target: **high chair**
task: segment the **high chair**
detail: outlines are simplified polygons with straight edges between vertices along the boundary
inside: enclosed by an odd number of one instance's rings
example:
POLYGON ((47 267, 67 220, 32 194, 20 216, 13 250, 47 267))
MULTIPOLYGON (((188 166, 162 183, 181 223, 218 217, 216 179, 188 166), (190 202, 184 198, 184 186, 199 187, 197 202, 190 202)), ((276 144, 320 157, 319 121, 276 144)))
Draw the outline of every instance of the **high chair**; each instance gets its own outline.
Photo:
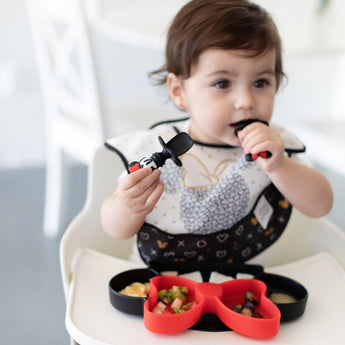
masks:
MULTIPOLYGON (((80 248, 89 248, 102 253, 119 258, 128 259, 134 242, 133 238, 129 240, 114 240, 107 236, 103 230, 100 221, 100 210, 102 203, 115 189, 118 176, 124 169, 123 163, 117 155, 102 145, 96 151, 91 162, 86 203, 79 215, 74 219, 65 232, 60 243, 60 262, 64 292, 67 300, 70 283, 73 273, 73 259, 80 248)), ((268 266, 273 266, 296 261, 323 252, 330 253, 345 270, 345 233, 326 218, 314 219, 304 216, 295 209, 287 228, 277 242, 270 247, 268 266)))
MULTIPOLYGON (((162 110, 159 105, 151 105, 138 100, 133 101, 129 104, 113 104, 106 102, 99 88, 100 84, 99 67, 95 63, 95 53, 91 38, 86 6, 91 4, 85 0, 26 0, 27 8, 33 35, 44 103, 46 130, 46 184, 43 229, 46 236, 55 237, 61 227, 67 202, 65 198, 68 185, 67 156, 70 156, 87 165, 90 161, 94 150, 108 138, 130 130, 145 128, 150 124, 159 121, 162 116, 162 110)), ((124 61, 115 61, 116 66, 124 61)), ((94 11, 96 6, 91 7, 94 11)))

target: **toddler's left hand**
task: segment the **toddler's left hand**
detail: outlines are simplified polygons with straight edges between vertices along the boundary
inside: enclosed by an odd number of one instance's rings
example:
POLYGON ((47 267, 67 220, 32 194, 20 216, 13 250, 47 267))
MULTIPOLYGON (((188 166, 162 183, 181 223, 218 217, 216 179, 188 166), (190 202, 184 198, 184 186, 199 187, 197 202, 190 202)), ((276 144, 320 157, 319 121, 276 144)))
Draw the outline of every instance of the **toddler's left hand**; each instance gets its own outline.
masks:
POLYGON ((257 161, 263 169, 267 172, 272 172, 276 169, 283 163, 284 153, 284 144, 278 131, 273 128, 259 122, 255 122, 245 127, 243 130, 238 132, 238 137, 241 143, 243 149, 246 154, 258 154, 261 152, 268 151, 273 155, 269 158, 264 158, 258 157, 257 161))

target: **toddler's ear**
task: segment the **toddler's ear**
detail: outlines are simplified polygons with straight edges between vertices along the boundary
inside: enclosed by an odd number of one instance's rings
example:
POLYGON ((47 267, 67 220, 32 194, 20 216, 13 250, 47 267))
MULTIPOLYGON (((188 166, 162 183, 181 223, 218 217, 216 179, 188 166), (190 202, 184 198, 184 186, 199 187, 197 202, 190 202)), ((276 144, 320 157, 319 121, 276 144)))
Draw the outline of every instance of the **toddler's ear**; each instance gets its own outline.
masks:
POLYGON ((183 82, 180 77, 177 76, 173 73, 169 73, 167 77, 167 85, 170 97, 177 107, 181 109, 186 109, 186 105, 187 107, 183 86, 183 82))

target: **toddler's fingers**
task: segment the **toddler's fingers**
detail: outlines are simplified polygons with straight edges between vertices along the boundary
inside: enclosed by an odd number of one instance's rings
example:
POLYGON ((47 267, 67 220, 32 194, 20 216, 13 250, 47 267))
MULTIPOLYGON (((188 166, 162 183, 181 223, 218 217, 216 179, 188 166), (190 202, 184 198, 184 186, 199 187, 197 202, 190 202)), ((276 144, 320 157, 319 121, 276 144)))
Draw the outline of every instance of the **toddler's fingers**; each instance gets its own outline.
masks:
POLYGON ((157 181, 143 192, 142 194, 136 197, 127 199, 126 205, 135 213, 144 214, 146 215, 151 212, 153 208, 159 199, 164 189, 164 185, 162 181, 157 181))
POLYGON ((153 209, 155 205, 156 205, 162 194, 164 190, 164 185, 162 181, 158 182, 154 189, 147 199, 146 202, 146 206, 149 214, 153 209))
POLYGON ((160 180, 160 177, 161 173, 159 170, 155 170, 134 185, 133 187, 127 190, 128 196, 132 198, 137 198, 143 195, 145 198, 145 195, 149 194, 155 186, 160 180))
POLYGON ((242 145, 246 152, 247 151, 253 153, 257 153, 262 151, 263 150, 268 150, 263 146, 267 145, 270 140, 264 133, 257 133, 257 135, 254 135, 249 138, 248 137, 243 141, 242 145))
POLYGON ((130 198, 135 199, 135 202, 139 204, 143 204, 144 205, 149 197, 154 191, 159 183, 161 183, 161 182, 158 178, 151 183, 151 184, 146 186, 142 188, 136 188, 136 187, 128 193, 130 196, 130 198))
POLYGON ((255 154, 259 154, 263 152, 269 151, 272 155, 272 150, 269 148, 270 146, 269 142, 265 142, 267 141, 259 143, 251 148, 248 153, 255 154))
POLYGON ((125 190, 129 190, 142 181, 147 177, 148 177, 154 173, 155 173, 150 167, 147 167, 140 169, 130 174, 123 178, 120 182, 121 188, 125 190))
POLYGON ((242 131, 241 136, 241 140, 242 144, 246 145, 250 142, 257 141, 261 140, 263 137, 267 136, 270 130, 270 128, 266 126, 251 126, 250 128, 246 128, 242 131))

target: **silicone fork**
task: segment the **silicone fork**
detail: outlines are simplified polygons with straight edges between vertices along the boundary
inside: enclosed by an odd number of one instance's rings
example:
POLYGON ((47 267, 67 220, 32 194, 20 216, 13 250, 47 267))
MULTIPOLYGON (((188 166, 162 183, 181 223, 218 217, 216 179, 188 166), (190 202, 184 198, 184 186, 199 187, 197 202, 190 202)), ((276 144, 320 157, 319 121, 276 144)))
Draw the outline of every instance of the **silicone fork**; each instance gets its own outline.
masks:
POLYGON ((163 148, 162 152, 157 152, 153 153, 151 157, 144 157, 138 161, 134 161, 129 164, 128 168, 129 172, 133 172, 139 169, 146 167, 151 167, 153 170, 163 166, 166 160, 171 159, 178 166, 182 166, 182 163, 178 157, 188 151, 193 145, 193 141, 188 134, 184 132, 180 132, 175 136, 167 143, 165 143, 161 136, 158 137, 159 142, 163 148))
MULTIPOLYGON (((235 127, 234 132, 237 137, 238 135, 238 131, 243 129, 244 128, 248 125, 255 122, 259 122, 264 124, 268 126, 269 125, 268 122, 257 119, 249 119, 251 120, 246 120, 238 122, 235 127)), ((248 161, 255 161, 258 157, 267 158, 268 158, 272 156, 271 152, 267 151, 266 151, 255 154, 247 154, 245 155, 245 159, 248 161)))

